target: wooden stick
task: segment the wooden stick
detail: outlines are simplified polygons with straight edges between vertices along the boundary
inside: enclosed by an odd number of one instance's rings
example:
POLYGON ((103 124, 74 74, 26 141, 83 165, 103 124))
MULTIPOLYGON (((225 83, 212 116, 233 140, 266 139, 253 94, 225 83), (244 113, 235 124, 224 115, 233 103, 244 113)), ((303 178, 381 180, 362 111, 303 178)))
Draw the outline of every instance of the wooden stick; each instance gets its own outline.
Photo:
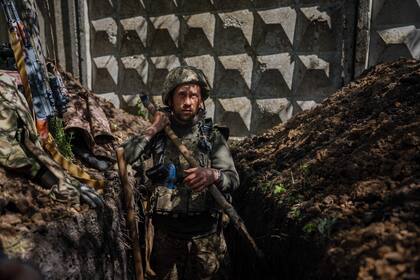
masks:
POLYGON ((127 222, 132 243, 132 246, 134 261, 136 277, 137 280, 144 280, 143 264, 142 260, 141 251, 139 243, 139 236, 137 222, 136 217, 136 213, 134 205, 135 204, 132 186, 130 184, 128 180, 127 167, 124 155, 124 149, 119 147, 116 151, 117 160, 118 162, 119 174, 122 184, 124 195, 125 202, 127 210, 127 222))

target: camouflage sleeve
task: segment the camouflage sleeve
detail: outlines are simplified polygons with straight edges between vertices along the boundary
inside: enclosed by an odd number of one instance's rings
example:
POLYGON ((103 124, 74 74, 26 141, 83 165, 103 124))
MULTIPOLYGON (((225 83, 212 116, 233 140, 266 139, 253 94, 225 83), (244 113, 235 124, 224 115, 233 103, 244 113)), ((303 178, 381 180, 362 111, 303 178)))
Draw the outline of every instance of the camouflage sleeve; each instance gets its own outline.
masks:
POLYGON ((126 160, 128 164, 131 164, 139 159, 144 153, 148 147, 149 142, 150 143, 148 139, 142 135, 135 135, 130 138, 121 145, 124 149, 125 160, 126 160))
POLYGON ((216 132, 214 138, 212 151, 211 158, 211 167, 217 169, 221 171, 221 179, 218 185, 219 189, 224 192, 231 192, 239 187, 239 176, 237 172, 227 143, 223 136, 218 132, 216 132))

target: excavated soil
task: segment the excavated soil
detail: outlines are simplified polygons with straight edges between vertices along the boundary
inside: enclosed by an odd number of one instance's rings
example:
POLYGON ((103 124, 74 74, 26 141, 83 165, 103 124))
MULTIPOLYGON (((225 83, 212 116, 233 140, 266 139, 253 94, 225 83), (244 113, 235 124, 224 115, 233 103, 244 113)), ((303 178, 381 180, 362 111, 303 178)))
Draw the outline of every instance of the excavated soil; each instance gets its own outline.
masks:
POLYGON ((401 60, 396 62, 375 67, 324 101, 321 105, 310 111, 301 112, 286 123, 278 126, 262 135, 247 139, 235 145, 233 152, 241 178, 241 189, 233 196, 238 209, 256 240, 265 253, 269 270, 263 270, 255 266, 255 261, 234 232, 229 231, 235 279, 420 279, 420 67, 420 61, 401 60))

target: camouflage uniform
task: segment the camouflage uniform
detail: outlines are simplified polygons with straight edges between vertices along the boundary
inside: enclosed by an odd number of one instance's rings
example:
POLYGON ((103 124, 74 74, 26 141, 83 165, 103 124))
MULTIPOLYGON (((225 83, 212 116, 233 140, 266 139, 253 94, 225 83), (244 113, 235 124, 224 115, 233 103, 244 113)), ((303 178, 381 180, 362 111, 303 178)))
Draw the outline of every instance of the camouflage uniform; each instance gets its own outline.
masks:
MULTIPOLYGON (((172 164, 176 167, 176 187, 172 189, 163 184, 156 183, 153 187, 153 194, 151 200, 155 230, 154 246, 152 252, 152 262, 154 270, 158 275, 158 279, 214 279, 227 253, 225 240, 220 229, 221 214, 208 190, 197 193, 183 183, 184 170, 190 168, 189 164, 180 153, 175 145, 161 133, 148 142, 140 135, 132 138, 123 145, 125 150, 127 162, 132 163, 139 159, 142 155, 152 155, 155 165, 160 162, 165 166, 172 164)), ((219 130, 212 125, 211 119, 197 118, 192 125, 182 125, 172 119, 171 128, 198 161, 201 167, 206 167, 220 170, 221 178, 217 186, 221 191, 227 194, 239 186, 239 178, 236 170, 226 141, 219 130)), ((174 69, 169 73, 164 86, 163 99, 164 103, 168 106, 170 93, 180 84, 189 83, 197 83, 201 86, 203 98, 207 98, 209 94, 208 83, 200 70, 185 66, 174 69)))
POLYGON ((22 146, 20 144, 21 133, 23 133, 23 126, 29 134, 29 136, 40 149, 41 145, 38 139, 36 129, 27 103, 25 97, 18 91, 14 80, 11 75, 0 72, 0 165, 10 169, 23 171, 33 177, 40 170, 40 166, 36 160, 29 156, 22 146))

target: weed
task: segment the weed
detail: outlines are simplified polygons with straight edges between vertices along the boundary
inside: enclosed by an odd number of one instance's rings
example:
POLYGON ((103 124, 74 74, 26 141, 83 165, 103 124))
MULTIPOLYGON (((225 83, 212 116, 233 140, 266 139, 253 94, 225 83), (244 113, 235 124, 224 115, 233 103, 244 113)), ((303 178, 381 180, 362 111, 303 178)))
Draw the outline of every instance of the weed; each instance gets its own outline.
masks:
POLYGON ((300 165, 299 169, 303 176, 303 184, 306 188, 308 182, 309 182, 310 169, 310 165, 307 163, 305 163, 300 165))
POLYGON ((135 114, 142 117, 146 119, 148 117, 148 113, 146 109, 143 105, 140 99, 139 99, 136 104, 136 112, 135 114))
POLYGON ((286 190, 285 186, 281 183, 277 184, 274 187, 274 194, 279 195, 286 192, 286 190))
POLYGON ((305 164, 301 164, 299 168, 302 174, 304 175, 308 175, 310 171, 310 167, 308 163, 303 163, 305 164))
POLYGON ((271 184, 266 182, 267 183, 262 183, 261 186, 261 190, 264 192, 266 192, 270 190, 271 186, 271 184))
POLYGON ((58 149, 65 158, 69 159, 73 159, 74 155, 72 151, 72 147, 71 142, 73 136, 72 132, 69 136, 64 130, 64 126, 62 120, 56 117, 53 117, 49 122, 50 129, 58 149))
POLYGON ((315 222, 311 222, 306 224, 305 225, 302 230, 306 234, 304 235, 309 235, 313 233, 317 230, 317 224, 315 222))
POLYGON ((330 218, 326 217, 328 218, 320 218, 306 224, 305 225, 302 229, 305 235, 306 236, 307 236, 318 231, 321 235, 321 236, 325 238, 329 238, 331 234, 332 228, 336 221, 336 219, 334 218, 330 218))
POLYGON ((288 213, 288 217, 292 219, 297 220, 301 217, 301 212, 298 206, 299 205, 296 205, 292 207, 290 212, 288 213))
POLYGON ((332 228, 336 221, 336 219, 334 218, 322 218, 324 219, 320 219, 318 224, 317 228, 320 234, 324 237, 330 237, 331 232, 332 228))

